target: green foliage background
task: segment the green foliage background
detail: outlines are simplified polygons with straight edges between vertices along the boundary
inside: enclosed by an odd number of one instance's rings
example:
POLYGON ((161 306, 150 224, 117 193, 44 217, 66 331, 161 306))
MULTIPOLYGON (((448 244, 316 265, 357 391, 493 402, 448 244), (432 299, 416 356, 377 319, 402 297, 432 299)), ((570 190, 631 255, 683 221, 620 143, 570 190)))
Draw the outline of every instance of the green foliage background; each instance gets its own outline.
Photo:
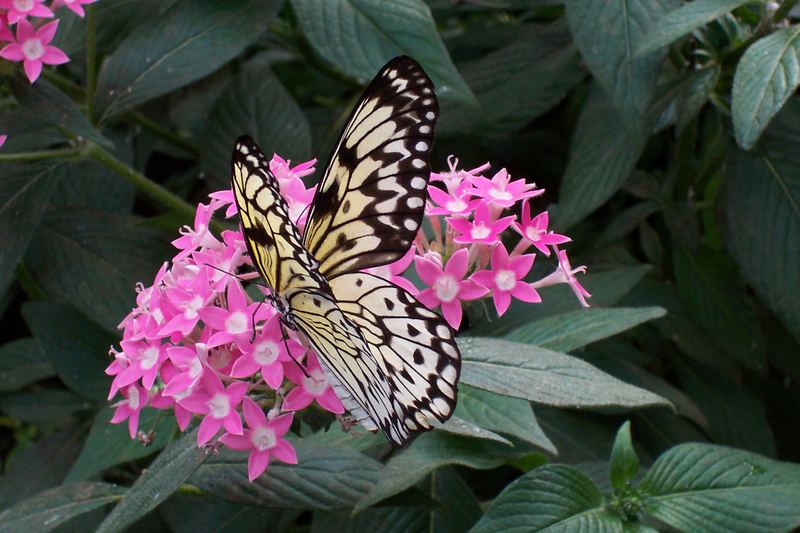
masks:
POLYGON ((299 531, 425 531, 590 530, 777 531, 800 526, 800 100, 800 12, 797 0, 774 2, 735 0, 240 0, 103 0, 90 7, 87 20, 64 17, 56 42, 74 60, 31 86, 6 63, 0 73, 0 132, 10 136, 0 153, 0 424, 0 530, 299 531), (297 161, 326 155, 362 87, 388 59, 404 53, 420 61, 436 84, 442 108, 433 160, 439 170, 453 152, 467 169, 489 160, 544 187, 554 227, 572 234, 571 262, 588 265, 592 308, 582 311, 564 286, 542 291, 544 305, 515 305, 503 318, 490 320, 476 311, 462 332, 463 376, 456 422, 420 437, 404 450, 392 450, 380 436, 345 434, 311 417, 295 427, 298 466, 275 464, 251 486, 242 455, 196 449, 194 433, 179 435, 171 417, 145 410, 139 426, 153 436, 149 447, 129 440, 125 426, 109 426, 107 350, 120 337, 115 326, 133 305, 135 281, 147 281, 170 254, 169 243, 208 191, 226 187, 231 144, 238 135, 250 132, 266 149, 297 161))

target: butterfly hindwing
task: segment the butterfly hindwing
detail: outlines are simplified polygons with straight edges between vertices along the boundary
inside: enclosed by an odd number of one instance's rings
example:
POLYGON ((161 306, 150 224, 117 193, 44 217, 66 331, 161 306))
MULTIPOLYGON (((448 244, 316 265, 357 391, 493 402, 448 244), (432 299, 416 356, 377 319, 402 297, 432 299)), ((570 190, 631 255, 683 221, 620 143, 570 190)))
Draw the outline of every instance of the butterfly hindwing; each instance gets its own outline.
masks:
POLYGON ((438 106, 430 79, 415 61, 406 57, 399 57, 389 62, 375 77, 351 115, 334 150, 314 198, 304 237, 304 245, 320 263, 320 271, 328 280, 340 274, 390 263, 402 257, 410 247, 420 227, 426 199, 429 173, 429 157, 438 106))

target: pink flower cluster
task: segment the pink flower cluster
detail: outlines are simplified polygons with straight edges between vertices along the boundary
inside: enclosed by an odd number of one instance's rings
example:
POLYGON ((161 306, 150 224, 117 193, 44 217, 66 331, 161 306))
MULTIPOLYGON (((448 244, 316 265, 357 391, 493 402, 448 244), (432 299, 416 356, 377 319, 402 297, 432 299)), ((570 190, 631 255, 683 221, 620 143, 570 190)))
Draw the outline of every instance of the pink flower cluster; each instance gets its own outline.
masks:
POLYGON ((57 19, 41 24, 33 19, 49 19, 55 16, 54 11, 63 6, 79 16, 84 17, 83 5, 93 3, 98 0, 53 0, 48 7, 43 0, 0 0, 0 44, 7 43, 0 50, 0 57, 9 61, 22 62, 25 73, 31 83, 35 82, 41 74, 43 64, 54 65, 66 63, 69 59, 64 52, 50 44, 54 37, 59 23, 57 19))
MULTIPOLYGON (((282 327, 278 313, 262 300, 267 290, 249 280, 257 280, 241 231, 223 231, 218 239, 208 228, 212 217, 221 208, 229 219, 237 214, 231 190, 212 192, 209 204, 199 204, 193 227, 185 226, 173 244, 179 251, 169 264, 163 264, 151 286, 138 285, 136 306, 120 325, 124 335, 119 349, 110 348, 114 359, 105 372, 113 377, 109 399, 120 393, 112 423, 127 421, 131 437, 137 436, 139 413, 144 406, 173 410, 180 429, 185 431, 194 415, 199 417, 198 446, 211 442, 219 433, 216 443, 249 453, 248 474, 251 480, 264 473, 271 457, 291 464, 297 461, 293 448, 285 438, 295 412, 313 404, 338 415, 345 409, 326 379, 316 355, 302 344, 293 332, 282 327)), ((468 171, 458 170, 452 161, 449 172, 431 175, 430 198, 426 213, 432 231, 421 232, 409 252, 396 263, 369 270, 409 290, 429 308, 441 307, 445 319, 456 329, 462 320, 462 303, 491 295, 499 314, 505 313, 513 297, 526 302, 540 302, 536 288, 568 282, 583 305, 588 294, 574 277, 586 267, 572 268, 561 245, 570 239, 548 230, 547 212, 531 217, 529 200, 543 192, 522 180, 512 180, 504 169, 489 178, 480 175, 489 165, 468 171), (554 251, 559 261, 553 273, 533 283, 525 281, 536 255, 523 253, 531 246, 548 257, 554 251), (425 288, 421 290, 401 275, 413 262, 425 288), (510 254, 500 239, 510 227, 520 239, 510 254), (522 219, 506 212, 521 203, 522 219)), ((314 160, 293 167, 276 154, 270 163, 293 219, 301 230, 316 188, 306 188, 301 178, 314 172, 314 160)))

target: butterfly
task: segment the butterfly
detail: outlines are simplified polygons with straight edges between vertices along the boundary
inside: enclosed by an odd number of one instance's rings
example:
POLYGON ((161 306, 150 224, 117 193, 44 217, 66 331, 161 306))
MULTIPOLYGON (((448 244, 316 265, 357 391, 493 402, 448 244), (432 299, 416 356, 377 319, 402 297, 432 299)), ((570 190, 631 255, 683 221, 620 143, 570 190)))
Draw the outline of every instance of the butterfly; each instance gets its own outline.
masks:
POLYGON ((315 193, 303 235, 288 216, 288 209, 264 155, 251 137, 243 136, 236 141, 232 157, 232 186, 247 247, 254 264, 271 291, 270 299, 287 327, 300 332, 319 359, 327 378, 347 410, 369 431, 381 430, 395 446, 405 445, 413 432, 426 430, 448 419, 455 408, 461 359, 452 328, 434 312, 422 305, 408 291, 363 270, 392 263, 407 254, 422 223, 430 171, 429 158, 438 106, 431 80, 415 60, 401 55, 387 63, 368 86, 343 128, 315 193))

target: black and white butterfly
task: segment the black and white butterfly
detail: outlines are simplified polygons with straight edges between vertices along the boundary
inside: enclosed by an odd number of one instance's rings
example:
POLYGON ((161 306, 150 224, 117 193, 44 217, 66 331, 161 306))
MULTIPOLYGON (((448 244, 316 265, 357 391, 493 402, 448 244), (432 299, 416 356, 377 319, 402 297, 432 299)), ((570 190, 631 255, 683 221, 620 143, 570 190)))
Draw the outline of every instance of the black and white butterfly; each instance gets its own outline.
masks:
POLYGON ((343 129, 320 181, 302 237, 290 218, 275 176, 270 172, 267 159, 250 137, 244 136, 236 141, 232 159, 232 185, 245 239, 255 265, 272 291, 272 298, 286 325, 301 332, 318 356, 328 378, 346 408, 368 431, 380 429, 394 445, 405 445, 412 432, 426 430, 450 417, 455 407, 461 360, 452 329, 436 314, 417 301, 408 291, 363 270, 399 260, 409 250, 422 222, 430 172, 429 158, 438 106, 432 82, 417 62, 407 57, 397 57, 384 66, 366 90, 343 129))

